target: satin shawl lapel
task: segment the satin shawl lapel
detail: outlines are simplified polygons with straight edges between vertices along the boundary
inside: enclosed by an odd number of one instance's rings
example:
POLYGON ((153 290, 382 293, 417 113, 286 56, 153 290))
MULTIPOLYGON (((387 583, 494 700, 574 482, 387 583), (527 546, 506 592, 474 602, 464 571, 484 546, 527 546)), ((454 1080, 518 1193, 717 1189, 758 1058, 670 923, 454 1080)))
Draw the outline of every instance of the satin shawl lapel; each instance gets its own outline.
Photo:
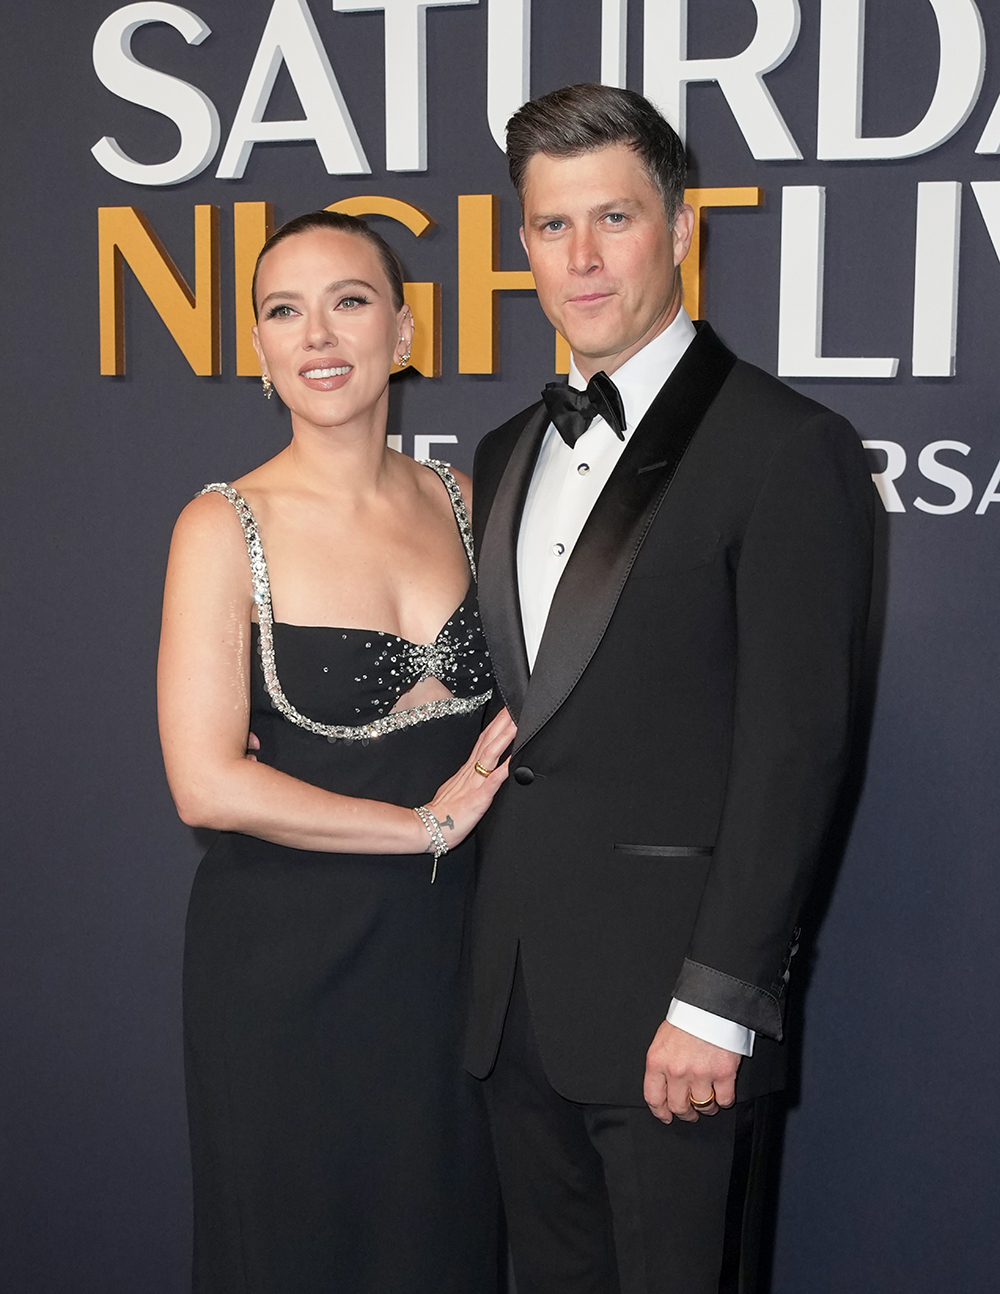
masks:
POLYGON ((552 716, 571 693, 603 637, 636 556, 693 436, 736 360, 704 322, 696 336, 629 441, 586 522, 553 597, 551 607, 519 721, 515 750, 524 745, 552 716))
POLYGON ((529 672, 521 618, 516 559, 517 541, 523 507, 537 457, 549 420, 543 403, 529 417, 516 442, 500 481, 487 519, 478 560, 478 588, 480 611, 491 654, 494 674, 508 710, 516 721, 521 711, 529 683, 529 672))

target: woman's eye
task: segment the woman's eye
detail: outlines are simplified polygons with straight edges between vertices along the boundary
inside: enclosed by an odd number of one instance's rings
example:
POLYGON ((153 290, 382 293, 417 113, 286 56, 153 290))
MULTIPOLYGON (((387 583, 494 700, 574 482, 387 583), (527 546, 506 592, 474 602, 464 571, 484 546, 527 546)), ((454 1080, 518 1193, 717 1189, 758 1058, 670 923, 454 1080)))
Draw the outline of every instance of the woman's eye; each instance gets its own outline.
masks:
POLYGON ((350 310, 370 303, 368 299, 362 296, 350 296, 341 299, 338 303, 338 309, 346 309, 350 310))
POLYGON ((266 317, 269 319, 279 317, 283 318, 290 317, 293 311, 291 306, 284 304, 279 304, 271 307, 268 311, 266 317))

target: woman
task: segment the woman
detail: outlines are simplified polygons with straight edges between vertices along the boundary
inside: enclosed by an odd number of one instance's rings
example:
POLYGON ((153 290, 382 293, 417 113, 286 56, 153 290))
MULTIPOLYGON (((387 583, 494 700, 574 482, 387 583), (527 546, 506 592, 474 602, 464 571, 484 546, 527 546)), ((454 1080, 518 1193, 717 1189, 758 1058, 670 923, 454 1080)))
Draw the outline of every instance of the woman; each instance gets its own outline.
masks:
POLYGON ((166 583, 159 677, 161 736, 170 788, 183 821, 221 831, 197 873, 189 909, 185 954, 185 1034, 195 1196, 195 1289, 199 1294, 478 1293, 497 1289, 496 1189, 479 1095, 456 1061, 457 985, 461 930, 472 870, 470 833, 507 774, 499 759, 514 733, 505 711, 479 734, 491 680, 476 604, 467 510, 468 482, 441 465, 423 466, 385 447, 389 373, 408 358, 413 328, 397 259, 381 238, 355 218, 320 211, 291 221, 267 240, 255 272, 256 345, 266 395, 275 388, 291 412, 292 441, 279 455, 231 485, 210 486, 182 512, 173 537, 166 583))

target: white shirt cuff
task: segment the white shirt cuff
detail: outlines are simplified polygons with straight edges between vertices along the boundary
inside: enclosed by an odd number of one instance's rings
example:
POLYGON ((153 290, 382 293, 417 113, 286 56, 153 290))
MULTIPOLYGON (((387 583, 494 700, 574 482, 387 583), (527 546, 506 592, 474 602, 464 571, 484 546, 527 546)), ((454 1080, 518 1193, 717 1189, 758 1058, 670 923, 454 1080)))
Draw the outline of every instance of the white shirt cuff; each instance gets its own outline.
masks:
POLYGON ((753 1053, 755 1032, 744 1026, 674 998, 671 1002, 666 1017, 668 1022, 702 1040, 737 1054, 749 1056, 753 1053))

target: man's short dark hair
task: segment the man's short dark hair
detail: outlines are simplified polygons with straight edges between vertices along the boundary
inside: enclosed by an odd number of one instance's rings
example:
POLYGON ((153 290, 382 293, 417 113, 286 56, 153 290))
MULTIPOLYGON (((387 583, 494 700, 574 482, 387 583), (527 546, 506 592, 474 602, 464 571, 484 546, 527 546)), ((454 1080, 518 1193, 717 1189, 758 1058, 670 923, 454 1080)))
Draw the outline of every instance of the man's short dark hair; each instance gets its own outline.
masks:
POLYGON ((591 83, 568 86, 527 102, 511 117, 506 128, 506 148, 510 175, 523 207, 528 163, 538 152, 554 157, 570 157, 617 144, 625 144, 636 153, 650 180, 661 196, 671 226, 684 199, 686 179, 686 158, 682 140, 653 105, 638 92, 591 83))

